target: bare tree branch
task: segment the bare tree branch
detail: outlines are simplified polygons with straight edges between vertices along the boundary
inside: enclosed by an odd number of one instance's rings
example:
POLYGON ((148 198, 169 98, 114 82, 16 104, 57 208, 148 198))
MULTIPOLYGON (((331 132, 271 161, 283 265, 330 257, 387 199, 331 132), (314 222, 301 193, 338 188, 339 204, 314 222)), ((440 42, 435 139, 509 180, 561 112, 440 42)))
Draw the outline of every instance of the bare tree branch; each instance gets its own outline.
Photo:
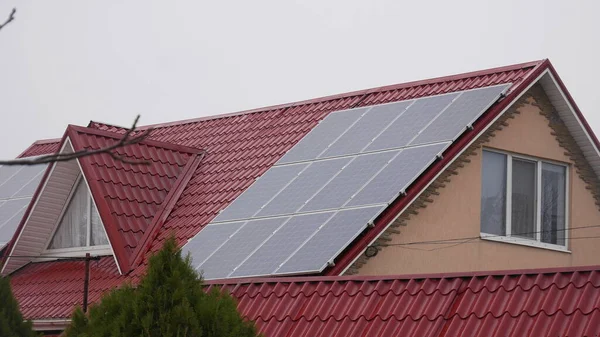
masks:
POLYGON ((126 131, 117 143, 103 148, 92 150, 82 150, 70 153, 60 153, 42 156, 34 158, 22 158, 10 160, 0 160, 0 165, 34 165, 68 161, 78 158, 105 153, 112 157, 114 160, 129 164, 140 165, 147 165, 151 164, 147 161, 129 160, 125 156, 117 154, 114 150, 130 145, 139 143, 148 137, 152 129, 147 129, 134 136, 132 135, 136 129, 137 123, 140 117, 139 114, 135 119, 131 128, 126 131))
POLYGON ((0 24, 0 31, 5 26, 14 20, 14 16, 16 12, 16 8, 13 8, 7 20, 2 24, 0 24))

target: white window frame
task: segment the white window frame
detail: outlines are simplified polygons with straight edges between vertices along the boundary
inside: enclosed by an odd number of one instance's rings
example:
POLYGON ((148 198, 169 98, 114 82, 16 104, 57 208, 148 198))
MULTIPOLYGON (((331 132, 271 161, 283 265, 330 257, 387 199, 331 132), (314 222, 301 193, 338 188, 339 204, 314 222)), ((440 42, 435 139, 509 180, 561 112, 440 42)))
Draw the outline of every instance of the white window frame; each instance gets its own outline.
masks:
MULTIPOLYGON (((89 187, 81 174, 80 173, 68 196, 67 201, 64 206, 51 234, 46 242, 40 258, 49 257, 78 257, 83 256, 87 253, 94 255, 112 255, 112 250, 109 244, 104 245, 90 246, 91 240, 91 219, 92 203, 95 203, 89 191, 89 187), (82 247, 58 248, 52 249, 48 248, 61 222, 80 183, 84 183, 87 189, 89 195, 87 199, 87 205, 88 217, 86 225, 86 246, 82 247)), ((99 219, 103 228, 104 226, 101 219, 99 219)), ((106 231, 104 230, 106 237, 108 237, 106 231)))
POLYGON ((570 168, 568 164, 551 160, 544 159, 488 148, 483 148, 482 153, 482 159, 484 151, 501 154, 506 156, 506 191, 505 224, 505 235, 500 235, 480 232, 481 239, 498 242, 509 243, 570 253, 569 246, 569 220, 570 168), (565 227, 564 231, 565 245, 546 243, 541 241, 541 206, 542 184, 542 169, 543 163, 551 164, 565 167, 565 227), (536 163, 536 199, 535 229, 536 235, 535 239, 513 236, 511 234, 512 222, 512 162, 513 158, 536 163))

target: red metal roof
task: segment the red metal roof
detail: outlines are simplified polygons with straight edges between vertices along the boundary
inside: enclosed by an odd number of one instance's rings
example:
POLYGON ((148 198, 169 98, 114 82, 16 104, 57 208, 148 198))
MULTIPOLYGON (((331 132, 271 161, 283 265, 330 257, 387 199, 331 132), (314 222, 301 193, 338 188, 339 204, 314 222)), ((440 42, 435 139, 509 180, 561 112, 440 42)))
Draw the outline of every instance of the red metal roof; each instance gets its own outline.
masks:
MULTIPOLYGON (((142 225, 138 225, 134 228, 128 223, 115 221, 117 230, 133 240, 123 239, 120 262, 138 260, 143 263, 146 253, 159 249, 166 238, 173 232, 181 245, 200 231, 220 210, 224 208, 270 167, 288 150, 330 112, 338 110, 407 99, 504 83, 512 83, 511 92, 516 92, 532 79, 545 61, 535 62, 428 80, 372 89, 228 115, 155 125, 150 138, 158 142, 205 149, 206 155, 187 183, 181 186, 181 194, 173 204, 172 211, 164 213, 165 221, 153 227, 152 234, 145 236, 144 245, 138 245, 142 225)), ((351 246, 355 251, 347 252, 330 272, 334 273, 349 264, 367 241, 367 235, 351 246)), ((112 135, 122 132, 122 128, 94 122, 87 128, 79 128, 90 133, 92 129, 101 130, 112 135)), ((33 144, 22 156, 56 151, 57 147, 52 147, 50 143, 33 144)), ((127 177, 118 175, 110 178, 111 183, 123 180, 140 179, 137 174, 127 177)), ((144 268, 136 263, 131 276, 136 276, 143 272, 144 268)), ((383 229, 384 224, 380 222, 368 235, 375 235, 383 229)), ((126 213, 139 217, 149 213, 135 212, 131 208, 126 213)), ((119 205, 108 211, 126 214, 119 205)), ((40 312, 31 318, 48 317, 40 312)), ((110 173, 102 171, 95 173, 100 177, 110 173)), ((144 204, 154 199, 143 199, 144 204)), ((117 272, 113 277, 121 279, 117 272)))
MULTIPOLYGON (((138 244, 148 242, 148 236, 156 232, 155 228, 160 228, 164 220, 163 214, 169 214, 173 206, 172 199, 177 200, 183 188, 191 177, 190 173, 197 168, 202 150, 149 140, 145 140, 140 143, 129 145, 116 150, 116 154, 132 161, 148 161, 150 165, 133 165, 116 160, 107 154, 88 156, 81 159, 80 163, 103 221, 122 272, 128 273, 139 251, 146 251, 138 244)), ((70 126, 67 133, 75 151, 86 149, 99 149, 112 145, 120 139, 120 135, 110 132, 80 127, 70 126)))
MULTIPOLYGON (((67 260, 37 263, 31 263, 10 276, 13 293, 19 302, 22 313, 27 319, 54 319, 70 317, 75 306, 82 306, 83 295, 84 261, 67 260)), ((120 276, 113 257, 104 257, 97 261, 90 261, 89 301, 94 302, 99 300, 102 293, 119 285, 126 280, 127 276, 120 276)))
POLYGON ((482 337, 505 336, 597 336, 600 332, 600 267, 561 269, 462 275, 432 275, 368 277, 322 277, 286 278, 227 282, 224 287, 238 299, 238 308, 245 317, 255 321, 260 331, 266 336, 312 337, 327 336, 420 336, 463 336, 482 337))

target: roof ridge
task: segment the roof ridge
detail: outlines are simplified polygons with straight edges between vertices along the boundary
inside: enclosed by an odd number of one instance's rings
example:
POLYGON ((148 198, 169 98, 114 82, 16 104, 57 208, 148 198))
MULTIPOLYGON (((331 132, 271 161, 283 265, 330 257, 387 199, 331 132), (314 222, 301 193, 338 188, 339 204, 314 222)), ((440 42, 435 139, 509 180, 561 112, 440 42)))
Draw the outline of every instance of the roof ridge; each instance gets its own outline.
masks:
MULTIPOLYGON (((186 153, 191 154, 197 154, 202 152, 205 150, 172 143, 147 138, 135 144, 142 144, 159 148, 161 148, 173 151, 186 153)), ((83 127, 69 124, 67 128, 72 130, 78 133, 84 133, 84 134, 100 136, 115 139, 121 139, 123 135, 121 134, 105 130, 91 128, 89 127, 83 127)), ((139 128, 136 128, 136 130, 143 131, 139 128)), ((148 128, 144 129, 148 131, 148 128)), ((151 133, 148 135, 151 136, 151 133)))
POLYGON ((187 124, 191 124, 203 121, 237 116, 259 112, 288 108, 306 104, 331 101, 336 99, 345 98, 367 94, 380 91, 387 91, 391 90, 437 83, 441 83, 454 80, 459 80, 471 77, 475 77, 489 74, 498 73, 520 69, 532 68, 546 61, 547 59, 539 60, 509 65, 490 68, 480 70, 437 77, 382 86, 323 96, 315 98, 267 106, 228 113, 211 115, 208 116, 185 119, 178 121, 150 124, 137 128, 143 130, 150 128, 160 128, 174 126, 179 126, 187 124))

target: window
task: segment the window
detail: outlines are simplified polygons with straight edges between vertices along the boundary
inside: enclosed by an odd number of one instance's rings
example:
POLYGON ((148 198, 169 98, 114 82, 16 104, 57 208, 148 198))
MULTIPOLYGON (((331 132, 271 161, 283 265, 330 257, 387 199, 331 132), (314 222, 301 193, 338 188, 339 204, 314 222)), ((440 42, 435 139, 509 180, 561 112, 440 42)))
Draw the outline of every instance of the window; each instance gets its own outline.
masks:
POLYGON ((481 205, 481 234, 490 237, 511 237, 521 239, 519 242, 527 241, 560 246, 566 246, 566 202, 567 166, 531 158, 483 150, 481 205))
POLYGON ((109 243, 96 208, 83 179, 79 179, 73 192, 71 198, 67 207, 64 211, 63 215, 48 247, 49 250, 90 247, 91 248, 106 247, 109 243))

